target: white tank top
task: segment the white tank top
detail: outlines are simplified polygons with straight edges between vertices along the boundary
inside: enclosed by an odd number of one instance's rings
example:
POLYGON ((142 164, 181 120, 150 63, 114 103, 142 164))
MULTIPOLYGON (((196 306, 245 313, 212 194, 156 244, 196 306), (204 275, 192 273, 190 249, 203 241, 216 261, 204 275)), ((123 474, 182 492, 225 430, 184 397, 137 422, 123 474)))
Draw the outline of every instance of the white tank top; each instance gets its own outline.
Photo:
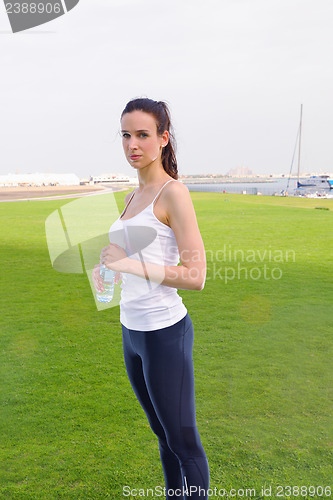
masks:
MULTIPOLYGON (((187 310, 175 288, 163 285, 129 273, 122 273, 120 309, 120 321, 126 328, 141 331, 150 331, 170 326, 181 320, 187 314, 187 310)), ((109 232, 110 243, 116 243, 124 248, 129 258, 135 259, 142 262, 143 268, 145 261, 163 266, 177 266, 180 260, 179 252, 176 239, 173 230, 168 226, 157 219, 153 212, 154 204, 162 190, 170 181, 179 182, 174 179, 170 179, 162 187, 155 197, 152 203, 132 218, 125 220, 121 219, 133 197, 134 192, 121 215, 112 225, 109 232)))

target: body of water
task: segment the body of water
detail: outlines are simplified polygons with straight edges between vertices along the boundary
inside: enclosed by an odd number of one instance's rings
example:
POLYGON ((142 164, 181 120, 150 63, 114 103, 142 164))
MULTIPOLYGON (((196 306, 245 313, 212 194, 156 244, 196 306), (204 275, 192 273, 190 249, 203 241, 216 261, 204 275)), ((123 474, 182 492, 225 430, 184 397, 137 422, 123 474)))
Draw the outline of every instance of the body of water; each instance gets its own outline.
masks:
POLYGON ((286 192, 290 196, 295 196, 315 193, 318 192, 325 195, 333 191, 329 189, 307 188, 297 188, 297 179, 291 179, 288 187, 288 179, 286 178, 264 182, 246 182, 206 183, 186 183, 185 178, 183 181, 190 191, 199 191, 227 193, 240 193, 258 195, 256 194, 269 195, 280 195, 286 192))
MULTIPOLYGON (((201 191, 216 192, 237 193, 256 194, 260 193, 264 195, 273 195, 276 193, 280 194, 283 190, 285 191, 288 183, 288 179, 279 179, 275 181, 261 182, 243 182, 209 183, 186 183, 186 179, 182 182, 187 186, 190 191, 201 191)), ((289 183, 288 193, 294 191, 296 184, 296 180, 291 180, 289 183)))

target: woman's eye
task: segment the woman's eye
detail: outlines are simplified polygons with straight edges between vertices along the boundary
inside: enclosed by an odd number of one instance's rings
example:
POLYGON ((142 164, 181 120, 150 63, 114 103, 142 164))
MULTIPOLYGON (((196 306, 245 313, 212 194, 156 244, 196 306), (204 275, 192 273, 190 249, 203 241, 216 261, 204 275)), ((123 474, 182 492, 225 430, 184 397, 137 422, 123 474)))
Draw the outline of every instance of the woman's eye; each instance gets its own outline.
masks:
POLYGON ((122 136, 124 138, 128 138, 131 136, 127 133, 123 133, 122 136))
POLYGON ((148 137, 148 134, 144 133, 141 133, 140 136, 143 137, 148 137))

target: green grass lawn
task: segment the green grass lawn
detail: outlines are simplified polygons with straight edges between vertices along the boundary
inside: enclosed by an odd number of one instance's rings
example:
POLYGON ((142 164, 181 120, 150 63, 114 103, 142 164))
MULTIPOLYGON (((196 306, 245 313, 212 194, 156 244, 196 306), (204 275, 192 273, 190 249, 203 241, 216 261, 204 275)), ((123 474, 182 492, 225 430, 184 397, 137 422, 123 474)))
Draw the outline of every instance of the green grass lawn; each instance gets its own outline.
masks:
MULTIPOLYGON (((333 200, 321 200, 191 192, 207 254, 207 281, 202 292, 179 290, 194 324, 197 423, 210 465, 212 489, 256 489, 256 495, 241 494, 232 498, 327 498, 333 494, 319 488, 332 487, 333 397, 332 335, 333 331, 333 200), (294 495, 277 487, 315 487, 317 492, 294 489, 294 495), (262 486, 273 489, 270 496, 261 494, 262 486)), ((54 210, 74 200, 0 203, 1 245, 0 433, 0 499, 122 499, 124 486, 147 489, 164 484, 157 442, 131 389, 123 363, 118 306, 102 311, 97 311, 86 275, 58 273, 51 267, 45 235, 45 220, 54 210)), ((121 211, 126 192, 120 192, 114 194, 121 211)))

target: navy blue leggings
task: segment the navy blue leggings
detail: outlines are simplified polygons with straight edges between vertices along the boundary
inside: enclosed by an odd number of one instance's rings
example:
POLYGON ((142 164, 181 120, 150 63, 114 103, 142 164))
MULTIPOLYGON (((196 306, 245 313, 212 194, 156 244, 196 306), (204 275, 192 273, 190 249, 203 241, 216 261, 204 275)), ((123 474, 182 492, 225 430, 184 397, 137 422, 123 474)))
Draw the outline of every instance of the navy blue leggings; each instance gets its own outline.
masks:
POLYGON ((170 490, 170 494, 166 498, 192 499, 208 499, 207 491, 209 487, 209 470, 207 460, 196 425, 193 362, 192 354, 194 333, 191 319, 188 312, 184 318, 171 326, 152 331, 129 330, 122 324, 124 358, 127 372, 134 391, 148 419, 152 431, 158 436, 160 455, 164 473, 166 490, 170 490), (184 495, 178 494, 185 491, 184 495))

